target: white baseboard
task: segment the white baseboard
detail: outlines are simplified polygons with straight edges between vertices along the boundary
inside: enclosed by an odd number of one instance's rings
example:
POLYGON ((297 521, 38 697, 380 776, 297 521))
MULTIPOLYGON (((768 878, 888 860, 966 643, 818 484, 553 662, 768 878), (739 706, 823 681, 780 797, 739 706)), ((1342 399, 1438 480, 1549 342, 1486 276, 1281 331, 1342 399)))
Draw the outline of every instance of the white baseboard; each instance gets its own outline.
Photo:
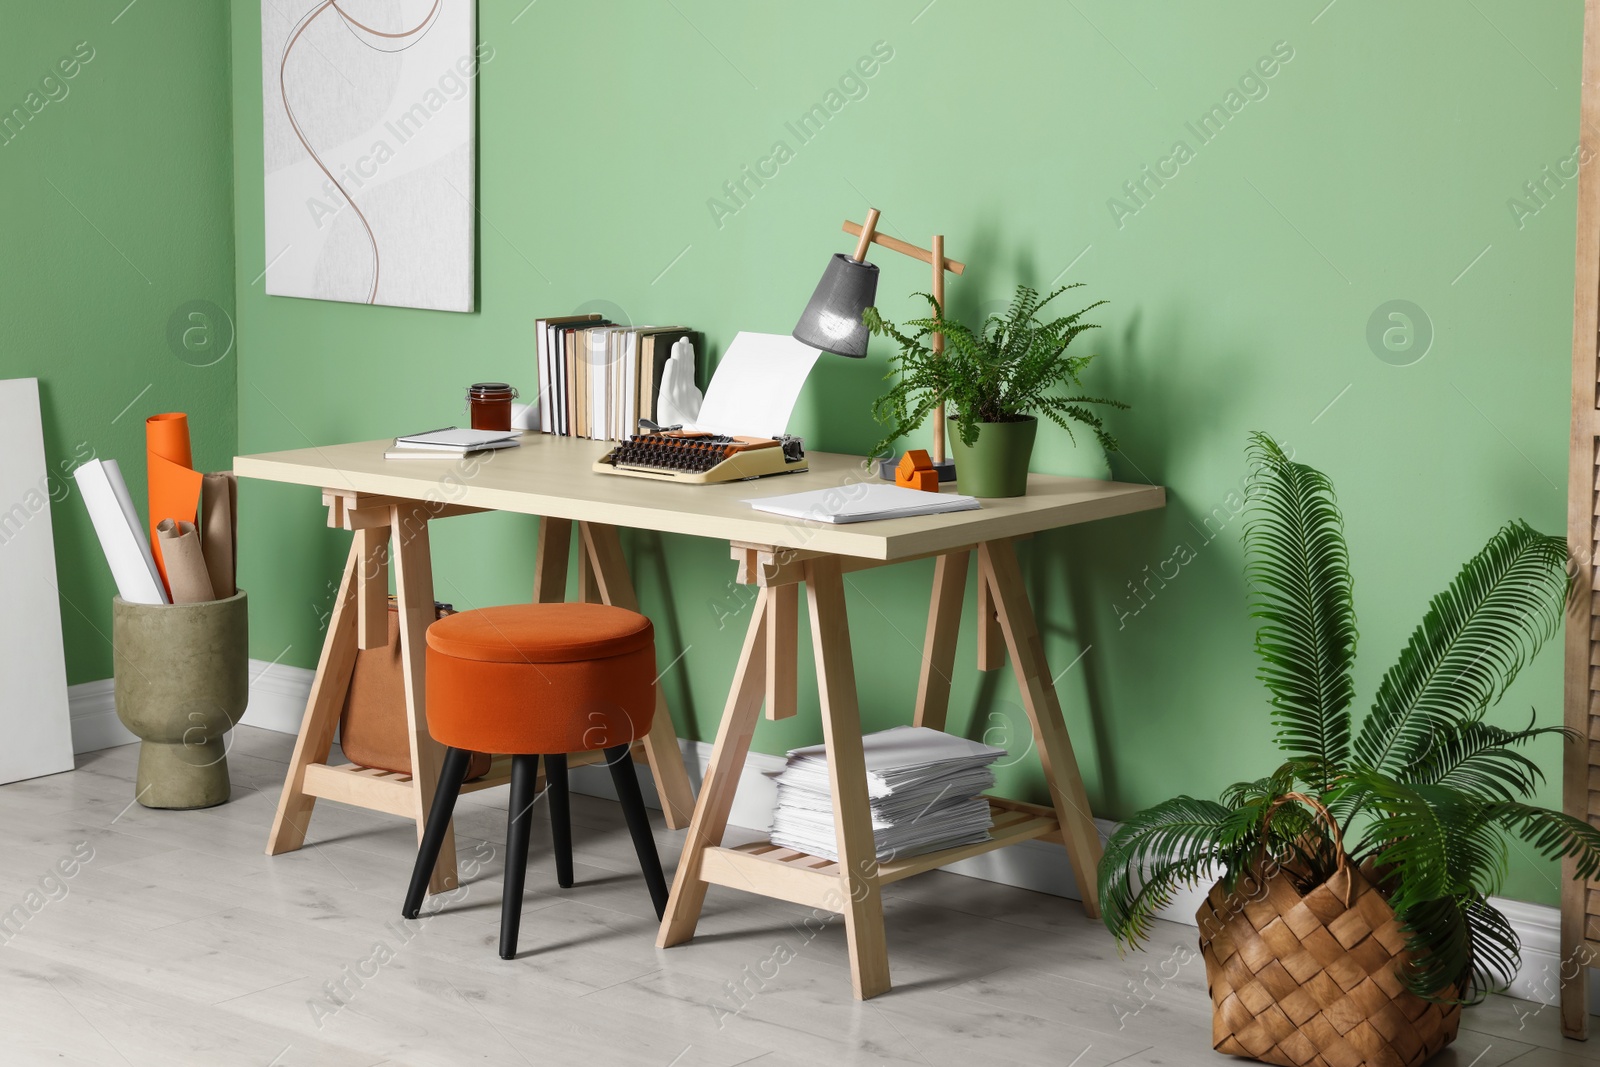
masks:
MULTIPOLYGON (((304 714, 314 671, 251 659, 249 666, 249 702, 241 723, 290 735, 297 733, 304 714)), ((68 687, 68 700, 74 753, 82 753, 132 743, 139 739, 122 725, 116 714, 113 679, 103 679, 68 687)))
POLYGON ((241 724, 282 733, 297 734, 307 706, 314 672, 309 669, 251 659, 249 666, 249 701, 241 724))
MULTIPOLYGON (((1507 992, 1524 999, 1553 1006, 1559 999, 1559 910, 1548 906, 1497 898, 1493 902, 1508 917, 1521 942, 1521 967, 1507 992)), ((1064 850, 1056 845, 1026 841, 944 867, 949 872, 1076 900, 1081 897, 1064 850)), ((309 694, 313 671, 254 660, 250 664, 250 699, 242 724, 284 733, 297 734, 309 694)), ((69 687, 74 752, 90 751, 136 741, 116 718, 111 679, 69 687)), ((784 757, 752 752, 745 763, 729 820, 733 825, 765 832, 775 805, 776 787, 765 772, 782 770, 784 757)), ((580 794, 616 799, 608 771, 593 765, 571 770, 569 787, 580 794)), ((1182 893, 1160 917, 1193 927, 1204 889, 1182 893)), ((711 746, 704 742, 682 741, 689 773, 698 786, 709 763, 711 746)), ((661 807, 648 769, 640 769, 641 788, 648 806, 661 807)), ((1591 1012, 1600 1013, 1600 981, 1591 981, 1591 1012)), ((1115 830, 1114 822, 1095 820, 1103 841, 1115 830)))
POLYGON ((68 701, 74 754, 134 743, 138 739, 122 725, 115 712, 114 683, 110 678, 69 686, 68 701))

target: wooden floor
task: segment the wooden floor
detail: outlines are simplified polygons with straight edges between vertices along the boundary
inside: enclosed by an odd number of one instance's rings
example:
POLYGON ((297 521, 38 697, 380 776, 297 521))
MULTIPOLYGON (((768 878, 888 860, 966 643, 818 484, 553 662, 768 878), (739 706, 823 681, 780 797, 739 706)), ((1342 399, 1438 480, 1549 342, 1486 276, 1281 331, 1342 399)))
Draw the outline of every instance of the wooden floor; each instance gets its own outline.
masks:
MULTIPOLYGON (((415 842, 405 822, 323 802, 304 851, 268 859, 262 849, 293 738, 240 727, 230 756, 235 800, 205 812, 156 812, 132 805, 135 746, 79 756, 78 771, 0 788, 0 1064, 374 1067, 380 1065, 687 1065, 913 1064, 931 1067, 1018 1064, 1087 1067, 1237 1063, 1209 1051, 1209 1008, 1192 929, 1164 924, 1151 951, 1119 960, 1108 933, 1071 902, 935 871, 888 887, 885 905, 896 989, 866 1004, 851 999, 842 925, 807 910, 712 887, 698 939, 677 949, 656 950, 651 908, 616 804, 574 796, 576 887, 558 890, 548 856, 548 820, 536 818, 519 960, 501 962, 496 952, 505 794, 502 789, 464 797, 456 821, 463 864, 479 868, 442 912, 409 924, 398 917, 415 842), (56 874, 58 862, 89 855, 69 879, 56 874)), ((1495 997, 1470 1013, 1460 1041, 1435 1062, 1470 1067, 1578 1067, 1600 1060, 1600 1045, 1561 1041, 1554 1009, 1495 997)), ((657 841, 669 870, 682 839, 657 821, 657 841)))

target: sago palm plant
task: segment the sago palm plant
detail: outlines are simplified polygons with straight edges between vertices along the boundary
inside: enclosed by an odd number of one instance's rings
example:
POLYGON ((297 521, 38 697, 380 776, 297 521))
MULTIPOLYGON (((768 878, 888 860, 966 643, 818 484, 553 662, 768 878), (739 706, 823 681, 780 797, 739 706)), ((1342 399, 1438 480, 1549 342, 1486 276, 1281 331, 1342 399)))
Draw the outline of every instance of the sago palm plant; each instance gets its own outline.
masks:
POLYGON ((1519 961, 1519 943, 1506 918, 1489 903, 1506 873, 1508 839, 1519 839, 1545 858, 1575 857, 1580 878, 1600 872, 1600 833, 1584 821, 1524 802, 1544 776, 1523 750, 1540 736, 1562 733, 1561 727, 1502 727, 1484 717, 1561 621, 1567 586, 1565 542, 1514 521, 1499 529, 1432 602, 1359 723, 1352 718, 1357 633, 1349 558, 1333 487, 1322 473, 1287 456, 1271 438, 1258 432, 1251 437, 1250 513, 1243 534, 1252 617, 1261 620, 1255 642, 1283 764, 1267 777, 1232 785, 1215 801, 1181 795, 1134 815, 1111 837, 1099 871, 1104 921, 1119 940, 1135 946, 1150 933, 1152 917, 1183 886, 1219 877, 1228 891, 1270 862, 1305 891, 1332 875, 1335 853, 1328 832, 1293 795, 1306 794, 1334 813, 1349 857, 1367 869, 1400 920, 1410 959, 1402 977, 1412 991, 1431 1000, 1472 1002, 1511 981, 1519 961))

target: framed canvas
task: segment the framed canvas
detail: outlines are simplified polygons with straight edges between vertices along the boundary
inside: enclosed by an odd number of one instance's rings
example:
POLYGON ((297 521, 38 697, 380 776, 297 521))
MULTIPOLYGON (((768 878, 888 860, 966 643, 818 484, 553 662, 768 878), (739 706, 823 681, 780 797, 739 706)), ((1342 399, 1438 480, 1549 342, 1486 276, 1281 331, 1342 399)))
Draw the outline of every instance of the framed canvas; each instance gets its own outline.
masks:
POLYGON ((474 307, 475 91, 481 53, 476 43, 475 0, 262 0, 264 125, 265 289, 271 295, 470 312, 474 307))
POLYGON ((71 483, 70 477, 52 479, 45 459, 37 378, 0 380, 0 453, 7 458, 0 465, 0 594, 6 609, 0 613, 0 677, 5 678, 5 697, 0 702, 0 784, 74 769, 51 507, 52 498, 65 498, 71 483))

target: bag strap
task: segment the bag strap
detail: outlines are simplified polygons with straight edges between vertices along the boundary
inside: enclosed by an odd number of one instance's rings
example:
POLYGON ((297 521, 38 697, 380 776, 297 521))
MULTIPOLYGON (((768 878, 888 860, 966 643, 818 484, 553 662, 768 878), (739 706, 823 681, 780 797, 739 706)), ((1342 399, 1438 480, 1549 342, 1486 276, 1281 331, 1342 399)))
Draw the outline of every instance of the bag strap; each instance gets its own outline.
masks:
POLYGON ((1354 883, 1349 873, 1350 861, 1342 840, 1342 829, 1327 807, 1316 798, 1298 791, 1291 791, 1278 796, 1267 809, 1263 817, 1263 833, 1267 829, 1273 816, 1280 807, 1291 801, 1300 803, 1311 809, 1314 821, 1321 823, 1326 830, 1333 846, 1336 862, 1335 873, 1344 872, 1346 876, 1346 890, 1344 902, 1348 908, 1354 883))

